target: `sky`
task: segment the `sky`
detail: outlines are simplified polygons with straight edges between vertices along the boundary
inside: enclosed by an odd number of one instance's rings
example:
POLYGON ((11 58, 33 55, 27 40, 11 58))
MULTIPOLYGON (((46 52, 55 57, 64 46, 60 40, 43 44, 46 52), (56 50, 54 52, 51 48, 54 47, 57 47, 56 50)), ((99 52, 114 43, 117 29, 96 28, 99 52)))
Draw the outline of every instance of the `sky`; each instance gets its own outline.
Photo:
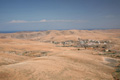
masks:
POLYGON ((0 31, 22 31, 41 30, 57 30, 76 29, 120 29, 120 0, 0 0, 0 31))

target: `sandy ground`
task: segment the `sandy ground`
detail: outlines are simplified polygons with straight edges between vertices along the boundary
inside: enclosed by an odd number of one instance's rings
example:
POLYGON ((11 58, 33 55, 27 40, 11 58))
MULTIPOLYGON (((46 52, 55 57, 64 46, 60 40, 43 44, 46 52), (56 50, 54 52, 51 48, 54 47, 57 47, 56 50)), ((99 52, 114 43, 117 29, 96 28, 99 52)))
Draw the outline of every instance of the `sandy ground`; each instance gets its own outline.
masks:
MULTIPOLYGON (((96 54, 96 51, 90 50, 78 50, 72 47, 56 47, 54 44, 41 42, 39 40, 37 41, 33 41, 22 39, 15 39, 16 37, 13 39, 10 38, 11 34, 13 36, 17 36, 22 34, 24 33, 16 33, 12 34, 12 32, 9 36, 9 34, 0 34, 1 37, 5 35, 9 38, 4 39, 0 39, 0 80, 113 80, 113 78, 111 74, 114 70, 114 68, 110 65, 108 65, 109 60, 114 62, 114 60, 108 59, 105 57, 98 55, 93 55, 96 54), (46 53, 48 55, 42 56, 44 55, 41 56, 42 53, 46 53)), ((40 32, 26 33, 24 34, 29 35, 34 35, 39 36, 38 33, 44 35, 37 38, 37 39, 40 38, 40 40, 54 40, 58 41, 71 40, 77 40, 78 38, 79 37, 83 39, 94 39, 103 40, 105 39, 115 41, 113 42, 117 44, 113 47, 118 50, 119 50, 120 44, 119 45, 120 39, 120 30, 106 30, 104 31, 100 30, 96 30, 90 31, 84 30, 78 31, 80 30, 70 30, 66 31, 48 31, 44 32, 44 34, 40 32)), ((36 39, 36 36, 35 38, 33 37, 32 39, 36 39)))
POLYGON ((53 54, 49 56, 40 57, 34 58, 29 59, 29 60, 13 64, 5 65, 0 66, 0 80, 111 80, 113 79, 111 74, 113 70, 113 68, 104 64, 104 58, 101 56, 96 55, 92 55, 93 51, 87 50, 75 51, 69 50, 65 50, 65 51, 58 53, 53 54))

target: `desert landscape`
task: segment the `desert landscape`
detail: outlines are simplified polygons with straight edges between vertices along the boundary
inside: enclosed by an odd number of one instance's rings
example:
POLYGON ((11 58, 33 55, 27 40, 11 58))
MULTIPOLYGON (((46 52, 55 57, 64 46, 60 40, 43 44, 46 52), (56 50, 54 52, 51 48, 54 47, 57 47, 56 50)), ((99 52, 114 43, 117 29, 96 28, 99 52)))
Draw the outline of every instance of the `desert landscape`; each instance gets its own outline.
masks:
POLYGON ((120 80, 120 0, 0 0, 0 80, 120 80))
POLYGON ((108 30, 50 30, 46 31, 30 32, 26 32, 6 33, 0 33, 0 80, 120 80, 120 33, 120 29, 110 29, 108 30))

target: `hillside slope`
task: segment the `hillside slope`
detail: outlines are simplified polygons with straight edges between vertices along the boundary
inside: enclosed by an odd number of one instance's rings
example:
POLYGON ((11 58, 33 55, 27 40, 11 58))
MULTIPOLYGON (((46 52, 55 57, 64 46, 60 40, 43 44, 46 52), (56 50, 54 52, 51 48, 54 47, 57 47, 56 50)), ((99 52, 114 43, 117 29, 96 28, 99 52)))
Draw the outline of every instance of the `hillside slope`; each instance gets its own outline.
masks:
POLYGON ((78 38, 87 39, 98 39, 96 40, 101 39, 107 39, 116 38, 120 38, 120 31, 119 29, 117 30, 64 30, 60 31, 56 30, 43 31, 35 32, 26 32, 10 33, 2 34, 1 32, 0 37, 1 38, 8 38, 23 39, 28 39, 42 41, 58 41, 73 40, 77 40, 78 38))

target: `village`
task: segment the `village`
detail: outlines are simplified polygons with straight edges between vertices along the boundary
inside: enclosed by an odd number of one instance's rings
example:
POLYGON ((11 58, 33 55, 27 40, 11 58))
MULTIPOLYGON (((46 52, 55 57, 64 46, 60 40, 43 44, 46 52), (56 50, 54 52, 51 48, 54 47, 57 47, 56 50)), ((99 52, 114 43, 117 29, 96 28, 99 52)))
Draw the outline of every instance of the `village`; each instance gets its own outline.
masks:
POLYGON ((83 49, 95 49, 104 48, 100 50, 104 50, 103 49, 107 51, 107 49, 111 47, 111 41, 105 40, 100 40, 102 41, 97 40, 85 39, 80 39, 79 37, 77 41, 71 40, 64 41, 60 42, 55 41, 51 41, 51 43, 56 44, 57 47, 76 47, 81 49, 85 48, 83 49))
MULTIPOLYGON (((79 51, 80 50, 94 50, 98 52, 94 54, 98 55, 102 55, 111 57, 116 58, 120 58, 120 51, 118 50, 113 49, 111 48, 115 45, 112 41, 108 40, 99 40, 85 39, 81 39, 79 37, 77 41, 72 40, 62 41, 63 42, 51 41, 52 42, 51 43, 56 45, 58 47, 72 47, 77 48, 75 49, 79 51)), ((50 42, 50 41, 46 41, 46 42, 50 42)))
MULTIPOLYGON (((120 51, 112 49, 113 46, 115 45, 112 41, 108 40, 99 40, 85 39, 81 39, 79 37, 77 41, 71 40, 64 41, 60 42, 55 41, 51 41, 51 43, 56 45, 58 47, 75 47, 77 51, 78 49, 78 51, 81 50, 86 50, 84 49, 89 50, 94 50, 98 52, 99 53, 95 53, 98 55, 102 55, 111 57, 116 58, 120 58, 120 51)), ((49 40, 48 42, 50 42, 49 40)))

